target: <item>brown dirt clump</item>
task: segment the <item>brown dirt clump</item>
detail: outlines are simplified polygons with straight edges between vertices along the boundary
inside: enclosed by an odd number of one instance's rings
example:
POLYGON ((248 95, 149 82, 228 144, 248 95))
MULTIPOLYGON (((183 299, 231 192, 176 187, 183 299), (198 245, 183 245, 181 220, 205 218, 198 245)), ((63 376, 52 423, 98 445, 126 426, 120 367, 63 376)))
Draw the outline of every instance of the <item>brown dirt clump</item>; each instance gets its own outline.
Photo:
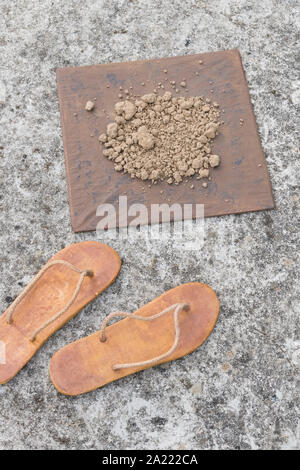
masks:
POLYGON ((152 93, 146 94, 138 99, 121 101, 115 104, 115 122, 108 124, 106 133, 99 136, 99 140, 104 146, 103 155, 113 161, 115 170, 127 173, 133 178, 138 178, 144 180, 150 180, 154 183, 160 180, 166 180, 169 184, 173 183, 178 184, 185 178, 195 175, 199 178, 209 178, 211 169, 220 165, 220 156, 212 154, 211 144, 218 132, 220 121, 219 105, 201 97, 185 97, 173 96, 171 92, 167 91, 162 96, 152 93))

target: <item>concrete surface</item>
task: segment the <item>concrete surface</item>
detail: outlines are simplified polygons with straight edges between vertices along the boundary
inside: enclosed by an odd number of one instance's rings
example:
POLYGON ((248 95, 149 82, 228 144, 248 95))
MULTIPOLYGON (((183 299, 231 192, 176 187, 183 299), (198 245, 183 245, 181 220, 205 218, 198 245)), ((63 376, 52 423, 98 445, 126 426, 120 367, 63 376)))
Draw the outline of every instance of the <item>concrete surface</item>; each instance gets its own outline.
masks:
MULTIPOLYGON (((193 53, 238 47, 241 52, 270 173, 277 207, 274 211, 206 219, 204 248, 189 256, 169 240, 145 244, 140 236, 135 242, 114 240, 110 243, 123 257, 123 268, 115 284, 59 332, 55 334, 13 381, 0 388, 0 448, 5 449, 260 449, 298 449, 300 442, 298 378, 300 361, 298 260, 299 256, 299 194, 297 187, 299 172, 299 124, 300 84, 297 68, 299 64, 299 14, 296 1, 276 0, 255 1, 245 0, 169 0, 103 1, 15 0, 1 3, 0 30, 0 140, 1 273, 0 302, 2 312, 31 277, 54 252, 72 241, 97 238, 95 233, 73 235, 70 225, 61 133, 55 79, 55 67, 88 64, 193 53), (221 315, 215 330, 205 345, 193 354, 166 367, 153 368, 84 396, 69 398, 59 395, 51 384, 48 374, 49 359, 58 348, 97 329, 105 315, 115 309, 133 310, 171 287, 192 280, 204 281, 215 289, 221 301, 221 315)), ((105 233, 99 240, 109 240, 105 233)))

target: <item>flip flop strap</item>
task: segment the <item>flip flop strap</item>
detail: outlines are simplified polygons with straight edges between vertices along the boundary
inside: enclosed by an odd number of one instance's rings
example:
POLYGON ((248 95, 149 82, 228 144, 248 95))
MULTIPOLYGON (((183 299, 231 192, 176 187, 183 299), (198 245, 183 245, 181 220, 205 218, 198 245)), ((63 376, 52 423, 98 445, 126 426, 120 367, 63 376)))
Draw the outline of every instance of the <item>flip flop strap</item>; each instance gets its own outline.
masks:
POLYGON ((47 270, 54 265, 61 264, 71 269, 76 272, 81 274, 78 282, 74 292, 71 298, 65 307, 56 314, 55 316, 48 320, 32 334, 29 341, 35 341, 37 335, 45 328, 65 313, 75 300, 79 292, 85 276, 93 277, 93 272, 89 270, 82 270, 76 267, 70 263, 66 261, 62 260, 55 260, 45 265, 26 287, 21 293, 14 301, 8 309, 7 314, 7 323, 10 324, 13 322, 13 315, 17 306, 47 270))
POLYGON ((106 340, 105 331, 107 324, 111 318, 120 316, 143 321, 152 321, 166 314, 174 309, 175 340, 171 348, 167 352, 148 360, 140 362, 121 364, 117 364, 113 365, 113 369, 116 370, 132 367, 148 366, 149 365, 155 364, 161 360, 171 355, 175 350, 177 348, 180 336, 179 314, 182 310, 187 311, 191 310, 189 304, 182 303, 177 303, 152 316, 148 317, 139 316, 134 314, 123 312, 115 312, 108 315, 104 320, 101 327, 100 336, 100 341, 105 342, 106 340))

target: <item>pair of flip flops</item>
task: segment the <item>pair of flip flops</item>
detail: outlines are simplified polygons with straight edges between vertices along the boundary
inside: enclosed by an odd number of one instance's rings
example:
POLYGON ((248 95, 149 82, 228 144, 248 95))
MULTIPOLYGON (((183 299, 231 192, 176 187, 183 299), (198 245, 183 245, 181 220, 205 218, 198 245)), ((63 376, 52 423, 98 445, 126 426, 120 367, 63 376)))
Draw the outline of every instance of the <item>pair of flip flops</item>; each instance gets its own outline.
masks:
MULTIPOLYGON (((50 377, 57 390, 66 395, 78 395, 94 390, 118 379, 155 365, 174 360, 192 352, 204 342, 211 332, 217 320, 219 309, 219 301, 213 290, 205 284, 194 282, 181 285, 166 292, 134 313, 115 312, 107 316, 98 332, 67 345, 54 354, 50 362, 50 377), (126 317, 120 321, 108 326, 109 321, 114 317, 126 317)), ((116 279, 121 267, 121 261, 117 253, 107 245, 91 240, 70 245, 56 254, 49 261, 15 300, 0 318, 0 342, 5 348, 5 360, 0 362, 0 385, 8 382, 19 372, 51 335, 77 314, 86 305, 101 293, 116 279)))

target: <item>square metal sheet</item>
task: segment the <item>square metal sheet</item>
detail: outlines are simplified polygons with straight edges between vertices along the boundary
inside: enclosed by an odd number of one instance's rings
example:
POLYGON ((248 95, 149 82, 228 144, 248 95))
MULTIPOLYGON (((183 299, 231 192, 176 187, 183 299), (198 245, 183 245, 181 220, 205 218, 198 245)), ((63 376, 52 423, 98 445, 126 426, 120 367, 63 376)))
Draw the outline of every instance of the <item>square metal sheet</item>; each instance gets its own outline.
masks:
MULTIPOLYGON (((238 50, 226 51, 139 61, 57 69, 57 81, 61 118, 72 228, 75 232, 95 230, 99 219, 96 215, 96 210, 99 205, 106 203, 113 204, 118 212, 119 195, 127 195, 128 204, 141 203, 148 207, 150 219, 150 205, 163 203, 204 204, 204 217, 269 209, 274 208, 273 196, 265 159, 258 134, 257 127, 241 60, 238 50), (211 172, 212 180, 206 189, 202 187, 203 180, 198 180, 194 177, 187 183, 182 183, 177 186, 161 182, 148 188, 148 182, 135 179, 114 170, 113 163, 102 155, 102 146, 97 139, 100 133, 105 132, 106 126, 114 118, 114 105, 118 98, 120 86, 128 89, 131 85, 135 93, 142 95, 152 91, 154 84, 165 79, 164 69, 168 70, 168 79, 180 81, 184 78, 187 84, 188 92, 180 91, 180 95, 189 96, 203 95, 219 103, 222 117, 225 122, 213 144, 213 152, 221 156, 221 165, 211 172), (95 99, 95 109, 91 112, 84 111, 86 101, 95 99), (242 118, 244 125, 239 125, 242 118)), ((169 83, 165 81, 165 90, 173 91, 169 83)))

